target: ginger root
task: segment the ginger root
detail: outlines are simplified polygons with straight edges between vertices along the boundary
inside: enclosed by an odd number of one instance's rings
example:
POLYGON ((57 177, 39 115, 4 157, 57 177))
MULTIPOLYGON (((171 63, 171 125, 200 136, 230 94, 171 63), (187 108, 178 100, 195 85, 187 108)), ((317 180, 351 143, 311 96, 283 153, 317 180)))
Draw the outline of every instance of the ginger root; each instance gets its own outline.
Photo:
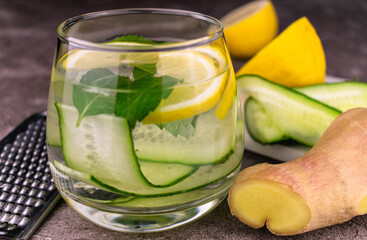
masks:
POLYGON ((279 164, 259 164, 242 170, 231 188, 228 199, 229 206, 232 214, 236 216, 239 220, 254 228, 259 228, 265 225, 273 233, 279 235, 293 235, 344 222, 356 216, 367 213, 367 108, 356 108, 343 113, 336 119, 332 123, 312 149, 303 156, 290 162, 279 164))

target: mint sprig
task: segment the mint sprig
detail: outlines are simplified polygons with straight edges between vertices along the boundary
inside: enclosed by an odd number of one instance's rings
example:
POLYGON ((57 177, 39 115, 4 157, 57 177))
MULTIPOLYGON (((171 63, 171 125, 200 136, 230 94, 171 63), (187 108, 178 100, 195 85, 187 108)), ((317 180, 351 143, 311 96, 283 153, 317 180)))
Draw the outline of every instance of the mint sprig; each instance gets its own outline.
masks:
POLYGON ((92 69, 82 76, 80 82, 83 85, 74 85, 73 90, 73 102, 78 111, 79 115, 76 125, 79 125, 83 118, 87 116, 102 114, 114 114, 119 117, 122 117, 127 119, 131 128, 134 128, 137 121, 141 121, 152 111, 158 106, 161 100, 167 98, 173 90, 173 86, 183 81, 174 77, 166 76, 155 77, 156 69, 156 64, 142 64, 144 65, 133 64, 133 81, 128 77, 118 75, 106 69, 92 69), (89 86, 94 86, 102 88, 122 90, 113 95, 103 93, 89 86))

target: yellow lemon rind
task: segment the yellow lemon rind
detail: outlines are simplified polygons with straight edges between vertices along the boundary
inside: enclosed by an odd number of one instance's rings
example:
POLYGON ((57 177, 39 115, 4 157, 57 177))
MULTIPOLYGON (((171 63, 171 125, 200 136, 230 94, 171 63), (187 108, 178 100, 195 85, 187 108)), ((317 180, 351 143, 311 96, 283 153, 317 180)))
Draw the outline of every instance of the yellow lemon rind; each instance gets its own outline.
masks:
POLYGON ((261 50, 251 59, 237 72, 237 76, 245 74, 254 74, 259 75, 272 81, 290 87, 297 87, 320 83, 324 83, 326 67, 325 57, 321 41, 313 27, 306 17, 302 17, 289 26, 276 38, 261 50))
POLYGON ((248 58, 254 55, 271 41, 278 34, 278 18, 274 6, 270 0, 258 0, 246 4, 230 12, 221 19, 224 26, 224 32, 229 50, 233 57, 242 58, 248 58))

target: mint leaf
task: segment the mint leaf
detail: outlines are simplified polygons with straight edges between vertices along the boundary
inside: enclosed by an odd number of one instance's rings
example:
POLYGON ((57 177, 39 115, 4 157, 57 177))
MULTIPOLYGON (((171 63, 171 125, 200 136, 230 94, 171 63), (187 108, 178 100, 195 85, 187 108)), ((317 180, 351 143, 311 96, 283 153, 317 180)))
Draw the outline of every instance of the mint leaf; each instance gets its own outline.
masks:
POLYGON ((145 76, 151 76, 155 75, 157 71, 156 66, 156 64, 145 64, 141 65, 135 64, 129 64, 134 67, 133 70, 133 76, 135 80, 137 80, 144 77, 145 76))
MULTIPOLYGON (((105 113, 110 114, 114 112, 114 96, 106 96, 96 92, 91 91, 91 88, 84 85, 73 85, 73 92, 72 96, 74 105, 77 109, 79 114, 77 122, 78 127, 83 117, 87 116, 100 114, 105 113)), ((93 69, 88 72, 81 77, 80 83, 95 86, 109 88, 115 88, 117 84, 117 76, 110 71, 106 69, 93 69)))
POLYGON ((152 111, 158 106, 161 100, 167 98, 173 90, 173 86, 183 81, 169 76, 154 77, 156 70, 156 64, 142 64, 144 65, 133 64, 133 82, 129 77, 117 75, 106 69, 92 69, 82 76, 80 81, 81 85, 73 85, 73 102, 79 113, 77 124, 78 127, 83 118, 87 116, 102 114, 113 114, 127 119, 131 128, 134 128, 137 121, 141 121, 152 111), (105 92, 98 92, 93 86, 104 88, 121 90, 114 95, 110 95, 105 92))
POLYGON ((136 43, 151 44, 155 44, 160 42, 157 42, 138 35, 124 35, 115 38, 108 42, 131 42, 136 43))
MULTIPOLYGON (((168 97, 173 89, 172 87, 182 80, 180 80, 169 76, 157 77, 148 74, 132 82, 132 87, 133 91, 129 92, 121 92, 117 93, 116 97, 115 114, 117 116, 123 117, 127 119, 131 128, 134 128, 137 121, 141 121, 152 111, 157 107, 161 100, 168 97)), ((119 87, 120 86, 125 83, 119 83, 119 87)))
POLYGON ((116 88, 117 84, 117 75, 107 69, 100 68, 98 69, 93 69, 89 71, 81 77, 80 82, 80 83, 91 86, 94 86, 106 88, 112 88, 110 89, 116 88))
POLYGON ((162 124, 157 124, 157 126, 161 129, 165 129, 169 132, 174 136, 176 137, 179 135, 186 138, 187 139, 192 136, 194 135, 196 127, 198 117, 200 117, 197 115, 190 118, 179 120, 178 121, 170 122, 162 124))

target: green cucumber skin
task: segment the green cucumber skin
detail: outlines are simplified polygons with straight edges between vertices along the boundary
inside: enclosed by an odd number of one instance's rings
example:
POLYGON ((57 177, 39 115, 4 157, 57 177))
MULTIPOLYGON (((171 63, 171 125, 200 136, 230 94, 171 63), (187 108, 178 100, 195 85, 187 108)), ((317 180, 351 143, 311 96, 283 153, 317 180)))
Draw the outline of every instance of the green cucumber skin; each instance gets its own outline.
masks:
POLYGON ((249 97, 245 103, 244 109, 245 121, 246 127, 251 137, 258 142, 262 144, 270 144, 282 141, 289 139, 289 137, 275 125, 270 116, 266 112, 258 101, 251 97, 249 97))
POLYGON ((213 166, 224 163, 225 162, 230 158, 235 151, 232 147, 226 154, 221 157, 220 157, 212 162, 208 163, 209 162, 203 163, 184 163, 181 161, 162 161, 149 159, 139 158, 139 160, 146 162, 156 163, 167 164, 181 164, 186 166, 190 166, 196 168, 198 168, 202 166, 212 165, 213 166))
MULTIPOLYGON (((241 163, 240 158, 242 156, 242 152, 239 148, 240 144, 236 144, 236 149, 238 153, 234 153, 228 160, 221 164, 216 165, 202 166, 194 172, 190 176, 171 186, 161 188, 151 185, 145 178, 141 172, 135 154, 132 155, 130 160, 135 170, 131 170, 127 175, 133 175, 131 176, 125 176, 124 169, 121 168, 121 177, 124 178, 129 177, 130 179, 125 179, 125 184, 122 184, 120 180, 105 178, 105 174, 99 174, 92 171, 93 174, 88 173, 81 175, 85 177, 86 182, 91 182, 95 185, 100 187, 106 190, 125 195, 147 197, 167 196, 192 191, 201 188, 226 177, 235 171, 239 169, 241 163), (236 155, 241 152, 241 156, 236 155), (129 184, 135 185, 130 187, 129 184)), ((70 150, 74 153, 80 151, 79 142, 77 141, 71 144, 74 150, 70 149, 65 149, 65 143, 69 141, 73 141, 76 129, 71 123, 72 129, 69 129, 70 133, 69 133, 64 129, 71 124, 64 124, 64 114, 73 114, 72 120, 76 125, 77 114, 76 109, 57 103, 60 124, 61 140, 64 156, 65 161, 69 166, 74 164, 70 162, 70 156, 74 155, 71 153, 67 154, 70 150), (66 136, 72 139, 65 139, 66 136)), ((117 170, 113 168, 107 171, 101 170, 105 173, 115 172, 117 170)), ((90 118, 95 119, 96 115, 91 117, 87 117, 82 120, 81 125, 84 123, 85 119, 90 118)), ((131 132, 127 137, 132 142, 131 132)), ((83 164, 80 169, 74 169, 81 171, 85 168, 83 164)), ((133 147, 130 143, 129 149, 133 152, 133 147)), ((128 125, 126 121, 125 127, 128 128, 128 125)), ((111 116, 108 118, 116 118, 111 116)), ((120 136, 124 134, 116 134, 120 136)))
POLYGON ((360 82, 337 82, 335 83, 329 83, 312 85, 303 87, 295 88, 295 90, 340 110, 343 112, 352 108, 361 107, 367 107, 367 84, 360 82))
POLYGON ((332 121, 342 112, 323 103, 294 90, 279 84, 272 82, 257 75, 246 75, 237 76, 237 85, 244 93, 251 96, 261 103, 264 108, 269 114, 276 125, 288 136, 292 139, 308 146, 313 146, 332 121), (301 116, 298 114, 294 112, 296 111, 300 112, 301 116), (288 111, 291 107, 292 111, 288 111))
MULTIPOLYGON (((196 172, 198 168, 197 167, 189 166, 184 165, 183 167, 187 168, 189 170, 184 171, 184 173, 170 181, 166 182, 168 181, 161 180, 160 184, 153 182, 151 178, 145 177, 148 182, 153 186, 158 187, 168 187, 174 185, 179 182, 183 180, 191 175, 196 172)), ((144 172, 145 166, 143 166, 147 164, 151 171, 152 170, 157 172, 160 172, 159 166, 161 168, 165 165, 169 165, 166 167, 175 167, 176 164, 167 163, 163 164, 150 161, 146 161, 139 159, 138 161, 140 168, 140 169, 144 176, 147 176, 144 172), (154 166, 158 165, 157 171, 156 170, 154 166)), ((160 174, 155 173, 156 175, 161 176, 160 174)))

